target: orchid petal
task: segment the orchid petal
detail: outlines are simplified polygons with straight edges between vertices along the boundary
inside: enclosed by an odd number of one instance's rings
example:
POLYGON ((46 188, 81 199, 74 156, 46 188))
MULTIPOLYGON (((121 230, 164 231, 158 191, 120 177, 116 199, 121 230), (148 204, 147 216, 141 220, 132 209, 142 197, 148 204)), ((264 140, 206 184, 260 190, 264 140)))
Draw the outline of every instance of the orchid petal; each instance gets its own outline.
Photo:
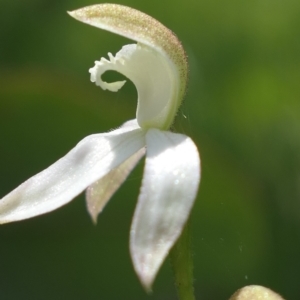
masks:
POLYGON ((126 179, 132 170, 136 165, 145 153, 145 148, 142 148, 137 152, 120 165, 111 171, 106 175, 94 183, 87 189, 86 194, 87 207, 92 219, 96 224, 98 215, 99 214, 115 192, 121 185, 126 179))
POLYGON ((89 186, 100 178, 104 176, 124 162, 139 150, 145 146, 144 130, 136 127, 129 122, 128 126, 113 131, 108 133, 91 135, 85 138, 80 142, 66 155, 48 168, 26 181, 10 193, 0 200, 0 224, 25 219, 49 212, 67 203, 89 186))
POLYGON ((92 26, 118 34, 138 42, 138 45, 126 45, 115 57, 109 52, 109 60, 103 58, 99 61, 96 61, 94 67, 90 69, 92 81, 104 89, 108 89, 112 91, 116 91, 122 87, 125 82, 121 81, 112 83, 103 82, 100 77, 106 70, 114 70, 121 73, 133 81, 137 89, 138 97, 137 118, 139 125, 143 128, 151 128, 168 129, 171 125, 178 109, 181 103, 186 89, 188 68, 186 55, 180 42, 173 32, 153 18, 137 10, 125 6, 114 4, 99 4, 88 6, 68 13, 76 19, 92 26))
POLYGON ((146 162, 142 186, 132 224, 130 239, 130 248, 134 266, 137 273, 141 281, 146 288, 150 289, 155 276, 169 251, 180 235, 194 202, 198 188, 200 177, 200 161, 198 152, 196 147, 192 140, 185 135, 162 131, 155 129, 149 129, 146 135, 147 152, 146 157, 146 162))

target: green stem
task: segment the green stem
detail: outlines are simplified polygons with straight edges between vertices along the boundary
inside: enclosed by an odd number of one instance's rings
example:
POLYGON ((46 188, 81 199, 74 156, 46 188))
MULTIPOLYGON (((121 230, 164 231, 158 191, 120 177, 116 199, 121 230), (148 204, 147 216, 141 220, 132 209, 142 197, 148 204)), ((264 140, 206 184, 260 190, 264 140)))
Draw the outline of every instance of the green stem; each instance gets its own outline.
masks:
POLYGON ((170 253, 170 257, 173 271, 174 275, 175 283, 179 300, 195 300, 193 282, 193 263, 191 247, 191 233, 189 221, 188 221, 180 237, 174 246, 170 253))

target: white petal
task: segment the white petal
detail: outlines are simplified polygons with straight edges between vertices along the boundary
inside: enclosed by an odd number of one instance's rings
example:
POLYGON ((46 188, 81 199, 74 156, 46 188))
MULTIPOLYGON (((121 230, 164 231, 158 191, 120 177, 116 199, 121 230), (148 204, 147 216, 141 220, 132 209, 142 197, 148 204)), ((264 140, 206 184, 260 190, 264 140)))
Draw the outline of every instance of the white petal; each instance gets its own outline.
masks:
POLYGON ((105 176, 100 179, 94 183, 87 189, 86 194, 87 207, 90 214, 94 223, 96 223, 98 214, 102 211, 104 207, 111 197, 120 186, 125 180, 131 171, 136 165, 141 158, 145 153, 145 148, 142 148, 128 159, 105 176))
POLYGON ((31 178, 0 200, 0 223, 10 222, 25 219, 49 212, 67 203, 93 183, 121 164, 139 150, 145 146, 144 131, 139 128, 135 130, 131 122, 127 127, 118 129, 109 133, 90 135, 77 144, 68 154, 40 173, 31 178))
POLYGON ((146 288, 150 289, 153 281, 160 267, 172 246, 180 235, 186 221, 187 221, 197 193, 200 177, 200 161, 198 152, 196 147, 192 140, 185 135, 168 132, 160 131, 156 129, 150 129, 146 135, 147 152, 146 157, 146 162, 142 186, 132 224, 131 233, 130 249, 135 269, 141 281, 146 288))

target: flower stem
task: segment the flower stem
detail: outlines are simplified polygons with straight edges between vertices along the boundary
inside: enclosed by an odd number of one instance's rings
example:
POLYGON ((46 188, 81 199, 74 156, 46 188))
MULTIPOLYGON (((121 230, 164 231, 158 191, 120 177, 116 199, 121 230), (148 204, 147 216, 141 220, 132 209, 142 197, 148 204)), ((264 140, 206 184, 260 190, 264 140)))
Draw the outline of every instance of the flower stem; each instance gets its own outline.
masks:
POLYGON ((193 282, 193 263, 191 247, 191 233, 189 221, 188 221, 181 235, 176 243, 170 253, 170 257, 173 271, 174 275, 175 283, 179 300, 195 300, 193 282))

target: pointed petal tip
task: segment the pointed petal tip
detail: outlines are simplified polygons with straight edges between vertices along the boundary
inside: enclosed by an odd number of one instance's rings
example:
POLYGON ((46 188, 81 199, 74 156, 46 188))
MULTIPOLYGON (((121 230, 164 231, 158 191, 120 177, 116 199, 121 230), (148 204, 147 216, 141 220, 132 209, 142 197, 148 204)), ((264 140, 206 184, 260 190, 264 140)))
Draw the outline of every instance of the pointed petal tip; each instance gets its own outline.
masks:
POLYGON ((67 11, 67 15, 68 14, 73 18, 79 21, 84 22, 86 21, 84 21, 84 17, 81 13, 80 15, 80 11, 78 10, 75 10, 71 11, 67 11))
POLYGON ((160 251, 146 251, 139 249, 135 248, 131 242, 130 249, 131 255, 134 268, 137 275, 143 287, 147 293, 151 293, 153 284, 159 270, 163 262, 165 257, 161 255, 160 251))
POLYGON ((152 294, 153 290, 152 291, 152 286, 153 282, 152 281, 150 282, 144 281, 146 282, 141 281, 141 283, 143 287, 147 294, 152 294))
POLYGON ((77 10, 67 11, 67 12, 71 17, 79 21, 86 23, 88 23, 86 19, 86 16, 83 9, 75 9, 77 10))
POLYGON ((75 18, 75 16, 73 15, 75 15, 74 12, 75 11, 67 11, 67 14, 71 15, 70 16, 75 18))
POLYGON ((156 272, 155 274, 147 272, 147 271, 135 268, 135 270, 139 279, 140 282, 145 291, 149 294, 152 293, 153 290, 152 289, 153 283, 156 276, 156 272))
POLYGON ((90 214, 91 219, 93 224, 96 226, 97 224, 97 215, 94 215, 90 214))
MULTIPOLYGON (((96 226, 97 224, 98 215, 102 212, 102 210, 98 211, 100 210, 95 209, 95 207, 90 205, 87 205, 87 210, 93 224, 96 226)), ((88 199, 88 192, 86 192, 86 199, 88 199)))

